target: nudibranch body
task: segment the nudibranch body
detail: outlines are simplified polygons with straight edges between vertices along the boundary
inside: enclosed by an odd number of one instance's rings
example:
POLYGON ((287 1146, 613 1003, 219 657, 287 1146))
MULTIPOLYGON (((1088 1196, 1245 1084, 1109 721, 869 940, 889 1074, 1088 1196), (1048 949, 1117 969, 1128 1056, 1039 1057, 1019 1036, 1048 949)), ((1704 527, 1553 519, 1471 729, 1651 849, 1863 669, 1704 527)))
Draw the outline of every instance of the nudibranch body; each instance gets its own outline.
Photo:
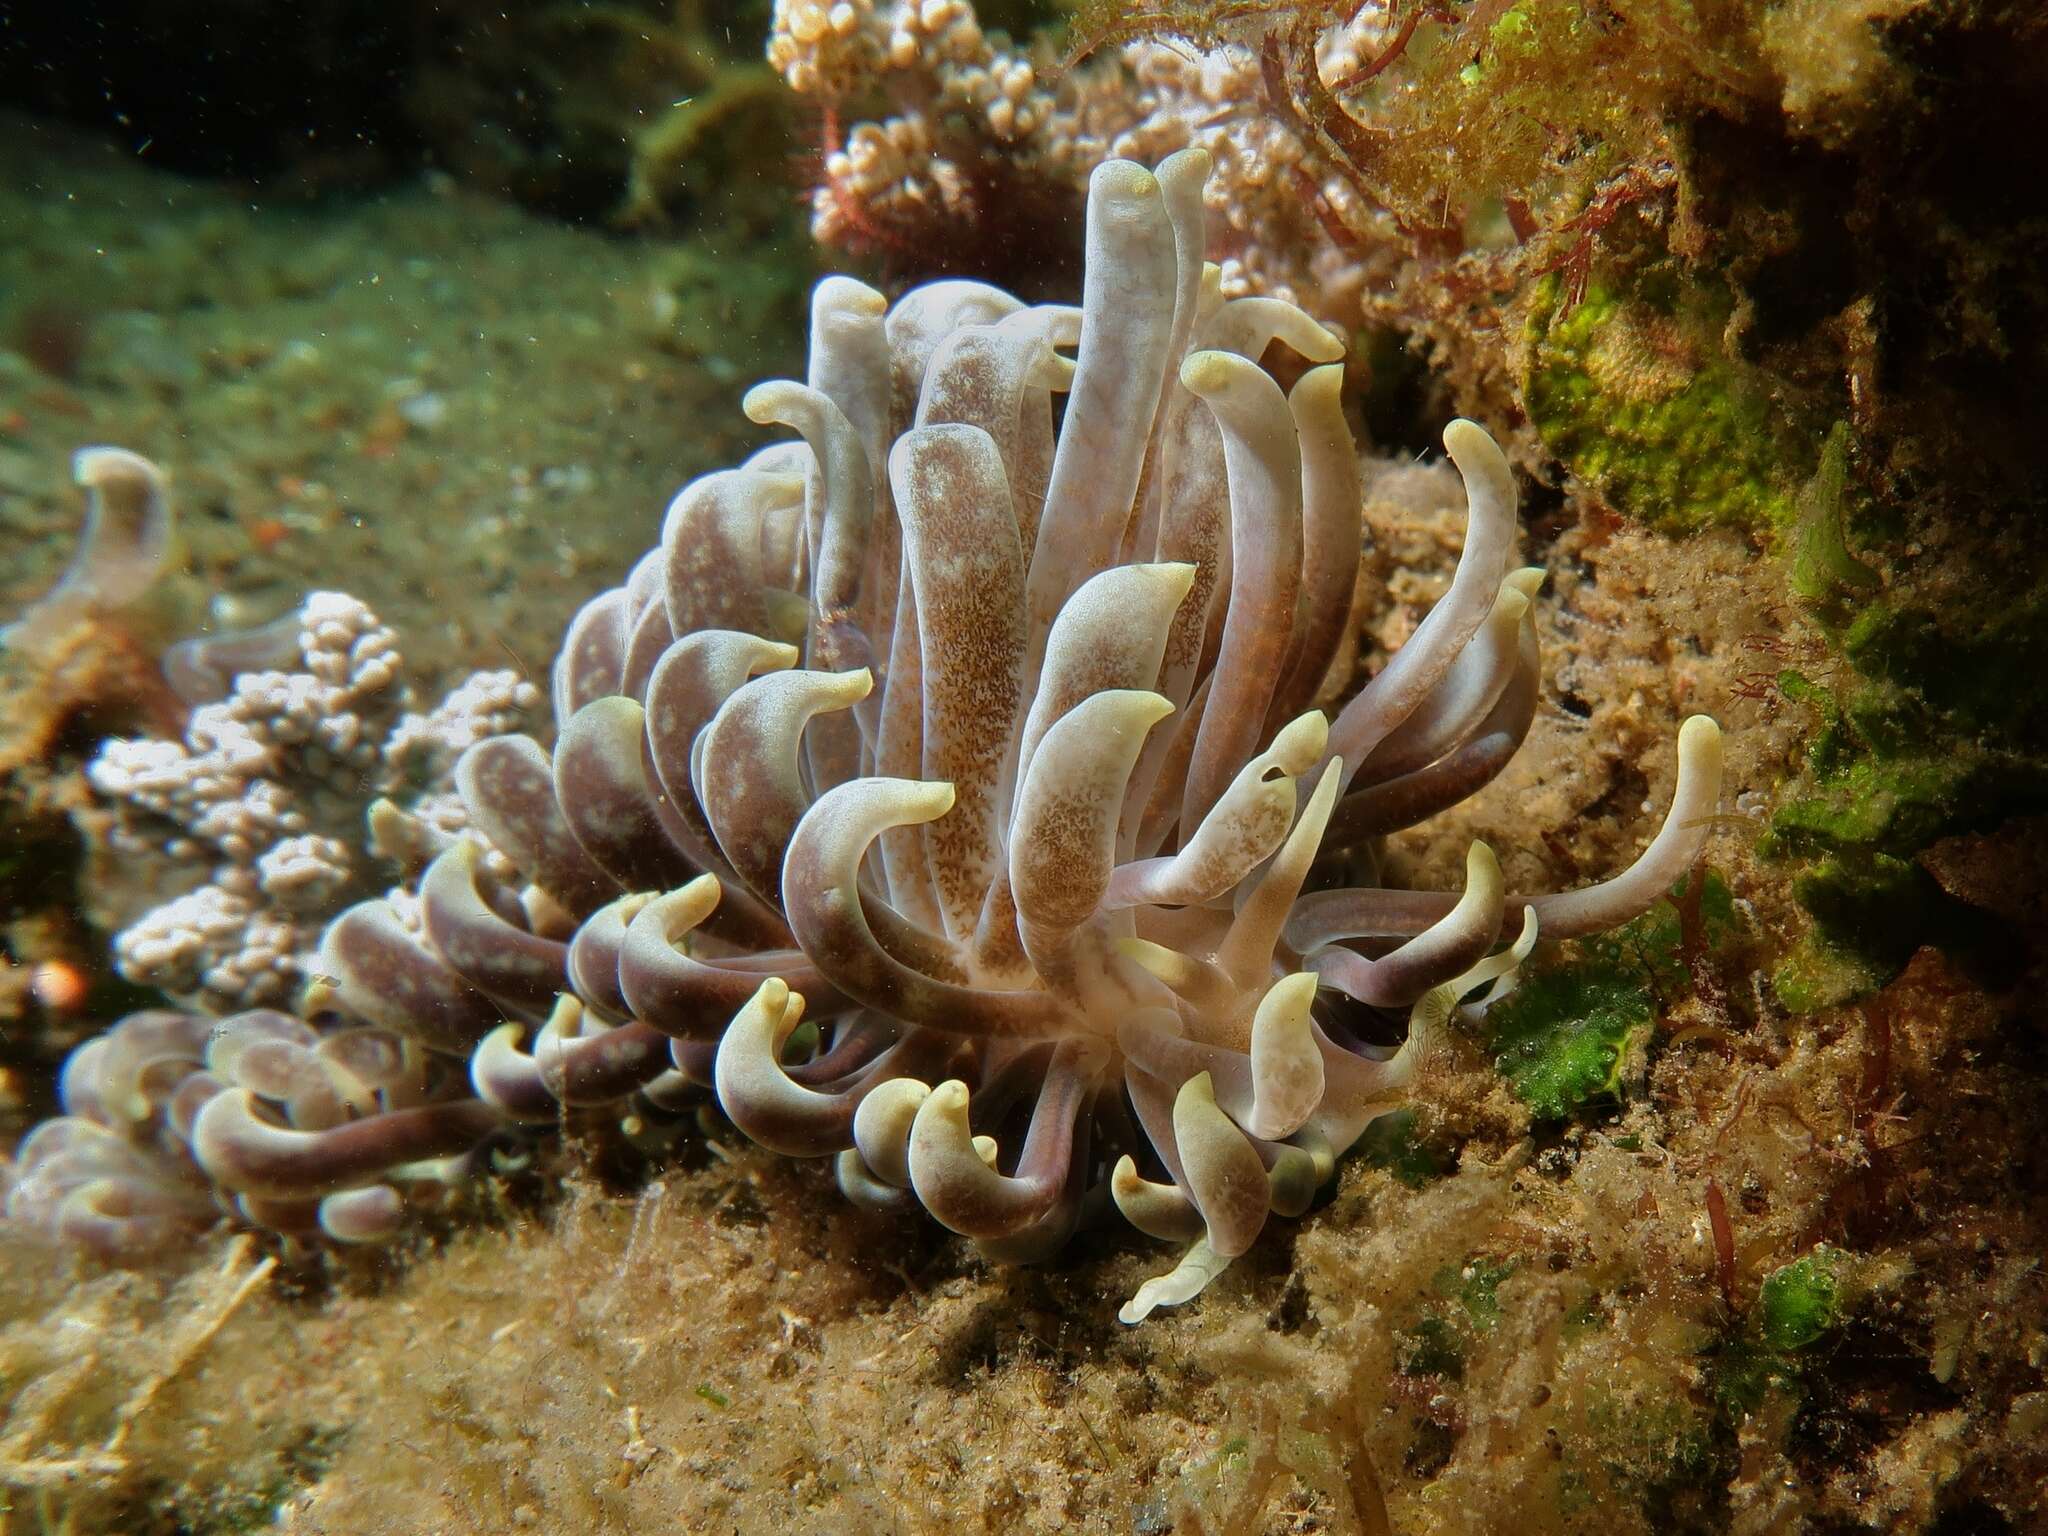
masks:
MULTIPOLYGON (((1515 568, 1516 489, 1504 456, 1480 426, 1453 421, 1443 438, 1469 496, 1465 544, 1450 588, 1376 677, 1346 691, 1362 533, 1359 459, 1341 407, 1341 342, 1297 308, 1265 297, 1225 300, 1202 254, 1205 153, 1192 150, 1150 170, 1113 160, 1091 179, 1082 304, 1030 306, 984 283, 938 281, 894 302, 846 277, 815 290, 807 377, 751 390, 746 414, 796 434, 682 490, 653 550, 573 620, 553 668, 554 747, 511 733, 475 742, 455 769, 466 832, 383 825, 387 841, 440 850, 411 889, 342 913, 321 941, 322 1006, 436 1054, 467 1057, 476 1097, 505 1120, 552 1121, 565 1106, 685 1102, 707 1089, 746 1135, 790 1155, 834 1156, 844 1192, 873 1206, 918 1205, 998 1258, 1042 1257, 1107 1208, 1186 1252, 1123 1309, 1127 1322, 1192 1296, 1279 1215, 1303 1212, 1342 1151, 1413 1089, 1454 1011, 1504 988, 1538 936, 1589 934, 1643 912, 1693 863, 1720 790, 1719 732, 1702 717, 1680 730, 1678 785, 1663 827, 1631 869, 1600 885, 1555 896, 1510 894, 1491 850, 1472 844, 1462 892, 1342 884, 1377 839, 1449 809, 1493 780, 1529 732, 1539 690, 1534 570, 1515 568), (1289 389, 1260 361, 1291 350, 1289 389)), ((230 1087, 195 1110, 190 1141, 218 1184, 326 1200, 377 1184, 378 1113, 302 1130, 256 1087, 230 1087), (321 1178, 323 1138, 350 1138, 347 1178, 321 1178)), ((411 1160, 448 1154, 473 1125, 422 1103, 389 1142, 411 1160)))

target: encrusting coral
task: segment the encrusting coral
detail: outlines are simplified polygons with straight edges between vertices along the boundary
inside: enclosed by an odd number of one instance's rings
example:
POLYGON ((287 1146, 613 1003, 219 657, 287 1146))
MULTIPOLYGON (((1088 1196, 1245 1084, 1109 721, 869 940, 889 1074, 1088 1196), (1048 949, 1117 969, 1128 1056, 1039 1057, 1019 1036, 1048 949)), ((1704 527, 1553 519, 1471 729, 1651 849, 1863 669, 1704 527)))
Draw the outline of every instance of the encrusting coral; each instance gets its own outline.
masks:
MULTIPOLYGON (((1357 457, 1339 407, 1339 343, 1298 309, 1267 298, 1225 301, 1199 253, 1206 154, 1194 150, 1148 170, 1112 161, 1092 177, 1082 306, 1031 306, 977 282, 933 283, 894 304, 844 277, 816 290, 809 380, 757 386, 746 411, 801 435, 681 491, 656 549, 573 620, 553 670, 556 748, 505 735, 465 753, 455 775, 471 828, 421 878, 418 906, 370 901, 335 921, 320 949, 332 1003, 471 1061, 477 1091, 511 1118, 540 1120, 641 1092, 663 1106, 704 1085, 743 1132, 791 1155, 834 1155, 848 1195, 884 1207, 912 1199, 998 1257, 1038 1257, 1109 1202, 1148 1234, 1191 1244, 1179 1269, 1146 1287, 1124 1316, 1186 1299, 1254 1240, 1270 1212, 1299 1213, 1341 1152, 1414 1081, 1451 1009, 1488 982, 1505 982, 1538 934, 1588 933, 1644 911, 1692 862, 1719 793, 1719 733, 1702 717, 1681 731, 1679 784, 1664 828, 1629 872, 1567 896, 1510 897, 1490 849, 1472 846, 1463 895, 1305 886, 1371 867, 1370 841, 1466 798, 1506 764, 1533 716, 1538 664, 1528 610, 1539 573, 1510 569, 1516 497, 1506 463, 1483 430, 1459 421, 1445 435, 1471 498, 1466 544, 1452 588, 1389 665, 1330 719, 1314 707, 1348 627, 1359 544, 1357 457), (1256 362, 1276 340, 1314 364, 1288 394, 1256 362), (1404 1015, 1409 1037, 1397 1052, 1368 1042, 1404 1015)), ((247 1157, 318 1157, 319 1138, 277 1138, 252 1112, 247 1157)))

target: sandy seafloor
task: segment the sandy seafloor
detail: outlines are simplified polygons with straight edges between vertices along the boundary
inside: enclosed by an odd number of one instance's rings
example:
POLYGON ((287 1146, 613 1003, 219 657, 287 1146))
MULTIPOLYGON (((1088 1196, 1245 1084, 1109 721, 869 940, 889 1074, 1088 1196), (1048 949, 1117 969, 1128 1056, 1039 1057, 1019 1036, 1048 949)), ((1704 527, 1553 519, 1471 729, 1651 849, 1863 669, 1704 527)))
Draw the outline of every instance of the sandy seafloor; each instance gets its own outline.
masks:
POLYGON ((733 407, 737 388, 801 356, 789 275, 758 271, 752 252, 705 238, 689 245, 623 242, 550 224, 447 182, 414 185, 367 201, 284 201, 154 172, 143 158, 25 119, 0 119, 0 290, 5 292, 11 344, 0 352, 0 527, 11 555, 0 578, 0 605, 11 610, 47 586, 68 556, 81 511, 70 481, 71 451, 90 442, 128 446, 169 471, 186 543, 184 564, 164 582, 167 626, 242 628, 286 612, 307 589, 350 589, 406 636, 408 662, 429 681, 458 668, 519 664, 542 676, 566 617, 656 539, 668 497, 690 476, 730 461, 760 435, 733 407), (45 332, 56 367, 25 357, 45 332))
MULTIPOLYGON (((1929 951, 1887 1001, 1885 1103, 1871 1105, 1872 1010, 1792 1022, 1759 996, 1753 1042, 1721 1050, 1707 1034, 1618 1064, 1618 1108, 1588 1122, 1537 1128, 1471 1039, 1407 1134, 1350 1159, 1315 1212, 1268 1235, 1195 1305, 1126 1330, 1116 1307, 1173 1255, 1122 1229, 1087 1235, 1045 1267, 996 1270, 925 1220, 862 1214, 838 1197, 827 1167, 780 1160, 715 1127, 657 1171, 590 1171, 574 1138, 536 1175, 489 1187, 399 1250, 308 1273, 267 1270, 257 1241, 221 1233, 149 1273, 104 1272, 7 1232, 0 1282, 0 1532, 132 1532, 1131 1532, 2011 1530, 2048 1432, 2048 1363, 2036 1225, 2005 1202, 2000 1138, 2038 1122, 2039 1067, 2004 1067, 1994 1008, 1929 951), (1843 1261, 1848 1322, 1799 1359, 1745 1350, 1760 1285, 1869 1199, 1917 1213, 1843 1261), (1720 1270, 1708 1190, 1734 1204, 1734 1272, 1720 1270)), ((16 341, 0 351, 0 607, 40 591, 64 560, 78 515, 67 455, 88 441, 129 445, 171 471, 186 555, 143 620, 161 634, 268 619, 313 587, 352 590, 398 628, 421 677, 508 663, 540 675, 566 614, 652 542, 673 489, 758 440, 736 408, 743 387, 800 356, 790 308, 737 249, 615 240, 539 222, 448 186, 421 185, 364 203, 271 207, 19 121, 0 120, 0 273, 16 341), (19 346, 30 310, 64 365, 32 363, 19 346)), ((1744 650, 1783 594, 1734 533, 1672 541, 1563 523, 1531 536, 1528 557, 1548 566, 1546 700, 1530 747, 1489 795, 1392 850, 1418 882, 1450 879, 1474 834, 1502 849, 1511 886, 1575 883, 1627 861, 1668 798, 1676 720, 1704 708, 1730 729, 1729 810, 1759 815, 1795 753, 1794 723, 1733 696, 1744 650)), ((1449 574, 1456 519, 1412 516, 1398 477, 1377 482, 1367 650, 1398 642, 1449 574)), ((1756 865, 1739 821, 1709 847, 1741 920, 1722 962, 1746 988, 1797 927, 1781 880, 1756 865)))

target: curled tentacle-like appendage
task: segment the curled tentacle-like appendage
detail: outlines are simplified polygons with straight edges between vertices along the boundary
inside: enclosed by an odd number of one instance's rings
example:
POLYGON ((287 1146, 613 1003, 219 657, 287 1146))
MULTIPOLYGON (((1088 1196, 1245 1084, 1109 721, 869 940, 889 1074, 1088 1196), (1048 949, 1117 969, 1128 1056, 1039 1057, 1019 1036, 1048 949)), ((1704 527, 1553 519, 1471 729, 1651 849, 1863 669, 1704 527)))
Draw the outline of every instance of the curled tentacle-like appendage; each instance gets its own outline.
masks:
POLYGON ((605 1106, 625 1099, 669 1070, 669 1038, 647 1024, 635 1022, 612 1026, 592 1017, 575 997, 564 994, 536 1033, 529 1048, 520 1044, 527 1028, 511 1022, 484 1038, 470 1058, 470 1077, 477 1096, 510 1121, 553 1121, 564 1107, 605 1106))
POLYGON ((1464 971, 1492 949, 1502 924, 1505 888, 1498 862, 1487 844, 1475 841, 1468 852, 1466 892, 1440 920, 1376 960, 1335 944, 1310 954, 1306 962, 1326 986, 1368 1006, 1391 1009, 1405 1007, 1439 983, 1464 971))
MULTIPOLYGON (((1651 908, 1698 859, 1721 796, 1723 749, 1720 730, 1711 717, 1691 715, 1679 728, 1677 786, 1658 832, 1630 867, 1614 878, 1573 891, 1548 895, 1509 895, 1503 901, 1504 918, 1513 924, 1525 910, 1537 913, 1546 938, 1580 937, 1624 924, 1651 908)), ((1339 940, 1413 938, 1446 919, 1458 899, 1439 893, 1376 889, 1338 889, 1306 895, 1295 904, 1284 933, 1285 942, 1299 952, 1314 953, 1339 940)))
POLYGON ((161 1152, 152 1142, 137 1142, 116 1129, 80 1116, 68 1115, 41 1122, 23 1141, 16 1154, 5 1207, 8 1220, 43 1230, 53 1238, 113 1262, 141 1261, 211 1225, 220 1216, 205 1182, 186 1160, 161 1152))
POLYGON ((958 1078, 942 1083, 921 1099, 910 1127, 906 1150, 909 1179, 925 1207, 950 1229, 983 1240, 1014 1239, 1054 1217, 1071 1188, 1077 1160, 1086 1157, 1086 1111, 1106 1056, 1099 1048, 1073 1042, 1055 1049, 1046 1065, 1028 1125, 1010 1171, 1004 1172, 970 1130, 970 1088, 958 1078))
POLYGON ((501 1123, 493 1107, 471 1100, 419 1106, 346 1122, 323 1130, 302 1130, 275 1122, 252 1091, 226 1090, 207 1103, 194 1123, 193 1154, 210 1177, 238 1194, 291 1199, 318 1199, 388 1177, 408 1166, 453 1156, 480 1142, 501 1123))
POLYGON ((117 609, 136 599, 154 581, 169 547, 173 526, 171 504, 161 471, 147 459, 121 448, 93 447, 80 450, 73 459, 74 480, 87 494, 86 516, 74 557, 53 588, 12 623, 0 628, 0 646, 29 649, 49 644, 80 618, 117 609))
MULTIPOLYGON (((1536 571, 1516 567, 1517 490, 1505 456, 1478 424, 1451 422, 1443 440, 1467 490, 1466 540, 1447 592, 1374 678, 1349 678, 1361 544, 1360 472, 1341 397, 1340 341, 1277 300, 1223 302, 1202 256, 1203 153, 1146 168, 1112 161, 1091 178, 1080 305, 1031 307, 978 283, 934 283, 890 303, 849 278, 819 285, 806 376, 755 387, 746 413, 792 435, 678 493, 652 550, 570 622, 552 671, 555 745, 511 735, 473 747, 455 772, 465 834, 391 836, 418 886, 351 909, 325 935, 321 1001, 401 1042, 418 1062, 467 1056, 467 1079, 399 1101, 400 1080, 339 1088, 305 1039, 252 1040, 207 1099, 178 1109, 207 1170, 243 1212, 350 1241, 385 1232, 409 1173, 471 1145, 487 1126, 636 1100, 676 1106, 707 1086, 742 1132, 789 1155, 829 1157, 848 1196, 877 1209, 916 1204, 999 1259, 1040 1258, 1093 1215, 1111 1211, 1187 1252, 1131 1302, 1126 1319, 1192 1298, 1279 1217, 1299 1215, 1364 1128, 1430 1080, 1455 1011, 1508 984, 1536 935, 1584 934, 1640 913, 1694 860, 1719 796, 1719 740, 1710 721, 1686 723, 1673 811, 1635 867, 1611 881, 1554 897, 1510 894, 1491 848, 1471 845, 1462 892, 1335 888, 1337 872, 1376 866, 1365 845, 1482 791, 1531 730, 1540 689, 1536 571), (1398 1050, 1371 1045, 1360 1015, 1410 1026, 1398 1050), (1289 390, 1263 364, 1276 346, 1308 363, 1289 390)), ((165 1065, 126 1066, 116 1098, 149 1106, 188 1062, 172 1039, 165 1065)))
POLYGON ((363 902, 343 914, 324 933, 319 959, 326 986, 336 989, 353 1015, 416 1038, 430 1048, 456 1054, 465 1053, 502 1020, 500 1011, 410 929, 389 902, 363 902))
POLYGON ((206 1063, 210 1092, 190 1115, 182 1134, 192 1160, 241 1218, 305 1241, 320 1237, 349 1245, 382 1242, 398 1234, 414 1194, 431 1198, 462 1172, 468 1156, 506 1123, 500 1110, 471 1096, 456 1065, 401 1034, 374 1027, 312 1025, 283 1014, 257 1012, 218 1021, 211 1033, 206 1063))
POLYGON ((114 1261, 139 1262, 223 1218, 267 1228, 297 1242, 379 1243, 399 1235, 417 1198, 436 1195, 466 1167, 466 1157, 508 1122, 501 1109, 472 1097, 456 1065, 394 1031, 330 1020, 315 1024, 274 1010, 252 1010, 217 1020, 169 1009, 130 1015, 73 1052, 62 1077, 63 1116, 39 1125, 21 1145, 7 1197, 7 1215, 114 1261))
POLYGON ((847 1148, 860 1098, 857 1091, 826 1092, 794 1079, 782 1062, 785 1047, 803 1019, 805 999, 779 978, 763 981, 753 997, 737 1012, 718 1043, 714 1082, 722 1105, 741 1129, 763 1145, 794 1155, 818 1155, 847 1148))

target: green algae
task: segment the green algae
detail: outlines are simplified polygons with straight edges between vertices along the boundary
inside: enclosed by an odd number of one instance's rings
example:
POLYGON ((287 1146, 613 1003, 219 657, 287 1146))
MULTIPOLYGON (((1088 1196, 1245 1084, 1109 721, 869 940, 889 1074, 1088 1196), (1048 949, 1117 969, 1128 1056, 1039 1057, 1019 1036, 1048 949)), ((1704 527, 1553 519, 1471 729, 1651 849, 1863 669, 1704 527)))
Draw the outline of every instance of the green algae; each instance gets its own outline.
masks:
POLYGON ((1741 1330, 1721 1340, 1706 1359, 1708 1390, 1719 1411, 1732 1425, 1757 1412, 1770 1394, 1804 1392, 1805 1353, 1840 1327, 1848 1310, 1840 1273, 1845 1254, 1824 1245, 1766 1275, 1741 1330))
POLYGON ((1835 650, 1839 663, 1825 679, 1788 668, 1775 679, 1780 697, 1811 711, 1813 723, 1801 779, 1773 816, 1758 851, 1768 859, 1800 864, 1791 888, 1813 924, 1772 976, 1776 995, 1796 1013, 1814 1013, 1885 985, 1920 945, 1932 944, 1963 958, 1982 957, 1996 946, 1998 926, 1943 892, 1918 857, 1940 839, 1984 830, 2048 804, 2048 728, 2044 728, 2040 679, 2048 674, 2048 589, 2037 583, 2013 596, 1994 579, 1980 580, 1966 602, 1929 593, 1925 576, 1908 566, 1893 590, 1848 549, 1850 433, 1840 422, 1830 433, 1818 470, 1802 495, 1789 572, 1792 591, 1835 650))
POLYGON ((1911 853, 1958 823, 1968 802, 1991 786, 1979 782, 1988 764, 1963 741, 1945 741, 1930 721, 1913 722, 1902 712, 1875 703, 1866 684, 1845 700, 1792 668, 1777 677, 1778 690, 1787 701, 1812 707, 1818 720, 1805 758, 1812 788, 1778 809, 1764 852, 1839 856, 1868 851, 1900 857, 1911 853))
POLYGON ((1975 954, 1986 935, 1987 919, 1945 894, 1918 864, 1875 852, 1860 857, 1826 858, 1813 863, 1792 880, 1792 893, 1813 920, 1813 929, 1794 946, 1773 976, 1773 986, 1781 1002, 1794 1013, 1810 1014, 1883 987, 1921 944, 1932 944, 1958 955, 1975 954))
POLYGON ((1449 1165, 1421 1135, 1418 1115, 1414 1109, 1400 1109, 1375 1119, 1354 1145, 1353 1154, 1366 1164, 1386 1171, 1405 1187, 1416 1189, 1449 1172, 1449 1165))
POLYGON ((1532 14, 1533 8, 1526 0, 1519 0, 1496 18, 1488 30, 1489 44, 1503 55, 1526 52, 1533 54, 1537 46, 1536 27, 1532 14))
MULTIPOLYGON (((1759 852, 1793 867, 1791 889, 1813 924, 1773 972, 1773 988, 1787 1008, 1809 1014, 1884 986, 1922 943, 1968 958, 1994 947, 1993 925, 1945 893, 1917 860, 1933 843, 2048 807, 2048 715, 2039 678, 2048 677, 2048 588, 1996 596, 1996 579, 1965 600, 1928 591, 1920 572, 1881 575, 1872 553, 1897 561, 1897 529, 1854 486, 1851 428, 1836 420, 1816 454, 1793 408, 1765 386, 1765 372, 1727 354, 1719 339, 1729 308, 1711 280, 1680 278, 1655 256, 1628 274, 1589 284, 1574 304, 1564 277, 1552 273, 1531 295, 1523 401, 1545 445, 1576 480, 1621 511, 1672 537, 1729 525, 1762 537, 1785 563, 1788 588, 1839 659, 1827 678, 1787 669, 1776 679, 1779 696, 1814 712, 1804 772, 1773 815, 1759 852)), ((1540 1116, 1556 1119, 1613 1090, 1632 1030, 1642 1028, 1643 996, 1612 971, 1563 978, 1525 1007, 1579 1020, 1576 1030, 1523 1031, 1504 1069, 1540 1116)))
POLYGON ((1828 434, 1815 475, 1800 495, 1790 583, 1794 595, 1809 604, 1826 603, 1844 591, 1869 594, 1882 584, 1877 573, 1852 555, 1845 540, 1844 521, 1850 432, 1846 423, 1837 422, 1828 434))
MULTIPOLYGON (((1684 923, 1677 905, 1683 888, 1616 932, 1576 942, 1565 962, 1531 977, 1486 1015, 1486 1042, 1510 1088, 1538 1120, 1563 1121, 1621 1097, 1621 1080, 1629 1062, 1654 1034, 1659 1014, 1687 983, 1684 923)), ((1717 873, 1703 872, 1699 914, 1705 943, 1711 948, 1729 933, 1736 919, 1731 891, 1717 873)))
POLYGON ((2038 752, 2048 748, 2048 720, 2043 717, 2040 685, 2027 686, 2048 668, 2048 588, 2038 585, 2002 603, 1990 592, 1971 593, 1966 606, 1947 608, 1924 602, 1904 601, 1873 606, 1857 614, 1842 634, 1844 654, 1859 671, 1900 691, 1884 703, 1887 715, 1936 715, 1957 734, 2004 737, 2038 752))
POLYGON ((1618 1098, 1620 1073, 1633 1045, 1654 1030, 1655 1004, 1643 979, 1625 967, 1598 960, 1561 967, 1536 977, 1488 1015, 1496 1064, 1512 1090, 1538 1120, 1566 1120, 1598 1100, 1618 1098))
POLYGON ((1774 1270, 1761 1285, 1756 1310, 1758 1333, 1765 1347, 1782 1352, 1795 1352, 1815 1342, 1840 1322, 1839 1253, 1823 1246, 1807 1256, 1774 1270))
POLYGON ((1785 1355, 1762 1347, 1754 1338, 1740 1334, 1725 1341, 1707 1357, 1705 1364, 1708 1393, 1721 1417, 1733 1426, 1759 1411, 1767 1397, 1778 1392, 1797 1392, 1802 1386, 1797 1363, 1785 1355))
POLYGON ((1416 1323, 1397 1336, 1397 1360, 1404 1375, 1435 1376, 1452 1381, 1462 1380, 1467 1359, 1478 1339, 1498 1324, 1503 1314, 1498 1288, 1516 1269, 1515 1261, 1477 1253, 1460 1266, 1447 1266, 1436 1273, 1430 1284, 1431 1299, 1426 1302, 1416 1323))

